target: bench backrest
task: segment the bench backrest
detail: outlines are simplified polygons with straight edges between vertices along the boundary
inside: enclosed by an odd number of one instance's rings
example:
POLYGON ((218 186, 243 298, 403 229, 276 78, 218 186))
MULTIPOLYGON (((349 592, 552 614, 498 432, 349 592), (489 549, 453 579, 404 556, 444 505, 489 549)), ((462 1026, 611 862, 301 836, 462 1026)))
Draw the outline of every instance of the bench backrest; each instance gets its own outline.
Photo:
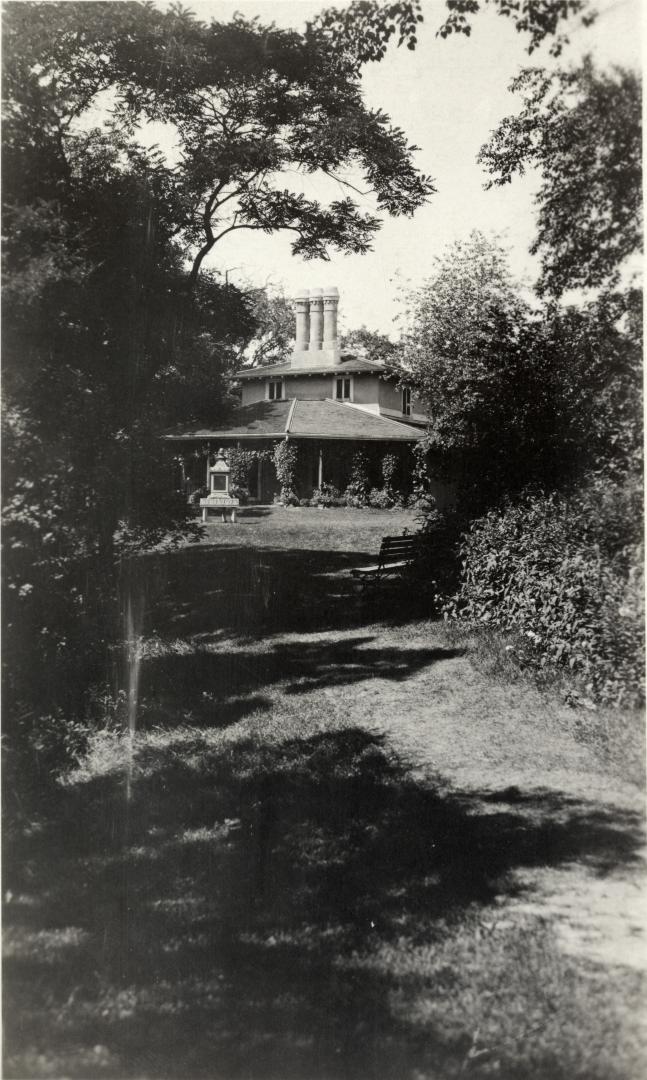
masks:
POLYGON ((417 550, 417 537, 408 535, 401 535, 397 536, 386 536, 382 538, 379 556, 379 563, 382 564, 391 561, 410 561, 415 557, 417 550))

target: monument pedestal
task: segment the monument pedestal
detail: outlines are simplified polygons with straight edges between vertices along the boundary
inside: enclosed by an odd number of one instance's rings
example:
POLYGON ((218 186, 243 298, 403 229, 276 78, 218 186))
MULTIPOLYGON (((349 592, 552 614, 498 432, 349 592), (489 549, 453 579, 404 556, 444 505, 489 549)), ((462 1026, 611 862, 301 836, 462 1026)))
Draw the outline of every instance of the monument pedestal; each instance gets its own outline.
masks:
POLYGON ((230 520, 235 523, 236 519, 236 509, 240 504, 239 499, 225 494, 212 494, 200 500, 200 506, 202 513, 202 520, 205 524, 209 517, 210 511, 221 512, 222 521, 226 521, 228 513, 230 516, 230 520))

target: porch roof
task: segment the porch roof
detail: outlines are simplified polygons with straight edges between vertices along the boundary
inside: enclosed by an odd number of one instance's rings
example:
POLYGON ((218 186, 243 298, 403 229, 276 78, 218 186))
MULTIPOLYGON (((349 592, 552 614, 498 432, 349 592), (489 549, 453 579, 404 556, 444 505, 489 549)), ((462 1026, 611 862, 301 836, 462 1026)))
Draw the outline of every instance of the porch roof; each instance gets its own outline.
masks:
POLYGON ((175 441, 230 438, 249 439, 261 439, 286 437, 320 439, 411 442, 421 439, 424 433, 418 428, 371 413, 351 404, 326 399, 322 400, 296 398, 287 400, 258 402, 238 408, 230 424, 212 428, 195 428, 167 434, 165 438, 175 441))

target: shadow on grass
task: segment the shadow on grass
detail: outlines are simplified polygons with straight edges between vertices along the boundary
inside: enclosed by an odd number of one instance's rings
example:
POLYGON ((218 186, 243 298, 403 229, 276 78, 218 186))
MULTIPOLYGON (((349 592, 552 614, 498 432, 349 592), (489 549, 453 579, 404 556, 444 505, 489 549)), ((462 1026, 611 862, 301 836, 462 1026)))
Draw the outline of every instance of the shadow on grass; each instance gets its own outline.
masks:
MULTIPOLYGON (((236 744, 207 743, 197 731, 193 741, 146 747, 136 761, 131 800, 126 800, 123 777, 97 778, 66 790, 57 826, 31 832, 5 872, 5 886, 16 898, 7 908, 7 925, 14 924, 20 949, 5 965, 7 1052, 16 1076, 41 1076, 306 1080, 355 1078, 452 1077, 461 1075, 470 1037, 459 1016, 449 1028, 411 1026, 391 1005, 407 976, 366 960, 382 949, 396 950, 403 936, 433 950, 485 904, 515 892, 514 869, 578 861, 603 874, 635 857, 641 823, 552 793, 525 796, 514 788, 487 797, 453 795, 411 778, 378 737, 356 728, 273 745, 250 739, 236 744)), ((459 993, 461 953, 454 971, 428 977, 428 994, 459 993)), ((520 1076, 502 1062, 497 1076, 520 1076)))
POLYGON ((220 649, 216 642, 206 647, 199 642, 191 652, 171 653, 146 658, 142 664, 140 696, 140 727, 175 724, 184 718, 201 725, 224 727, 254 710, 268 708, 272 689, 279 683, 288 684, 286 692, 292 696, 327 687, 351 686, 359 681, 376 678, 400 681, 436 662, 461 655, 461 650, 438 648, 403 648, 381 646, 372 635, 327 641, 276 642, 266 651, 233 647, 226 642, 220 649))
POLYGON ((352 568, 375 562, 375 551, 333 551, 234 545, 230 546, 198 547, 138 559, 133 566, 131 589, 144 595, 146 612, 146 631, 157 630, 160 634, 189 636, 221 630, 255 634, 259 629, 272 632, 341 629, 379 620, 401 625, 429 613, 430 603, 423 590, 413 588, 407 578, 397 579, 374 594, 361 596, 350 574, 352 568))

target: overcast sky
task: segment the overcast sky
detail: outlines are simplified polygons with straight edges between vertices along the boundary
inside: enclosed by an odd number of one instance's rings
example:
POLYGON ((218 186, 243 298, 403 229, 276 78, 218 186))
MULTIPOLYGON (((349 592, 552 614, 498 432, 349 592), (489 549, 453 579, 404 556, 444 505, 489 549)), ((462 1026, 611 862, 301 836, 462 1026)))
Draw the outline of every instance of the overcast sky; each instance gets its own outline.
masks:
MULTIPOLYGON (((422 281, 433 270, 433 259, 449 243, 476 228, 501 235, 509 251, 513 272, 531 286, 537 267, 527 250, 534 234, 533 179, 531 175, 503 188, 483 191, 485 175, 476 162, 477 151, 501 118, 519 109, 518 100, 506 90, 520 66, 553 63, 546 48, 528 57, 524 50, 524 40, 507 20, 487 10, 474 18, 472 37, 435 38, 445 10, 442 0, 426 0, 416 52, 393 47, 382 62, 365 68, 364 82, 368 104, 383 108, 419 148, 418 168, 435 179, 437 194, 411 219, 386 219, 372 252, 363 256, 332 256, 330 262, 302 260, 291 255, 289 233, 268 237, 258 233, 234 233, 218 245, 209 265, 229 274, 230 280, 283 286, 289 296, 298 289, 337 284, 341 293, 340 314, 344 329, 365 326, 393 334, 399 286, 422 281)), ((600 0, 598 22, 589 29, 575 25, 560 63, 575 63, 589 51, 600 65, 641 66, 641 0, 600 0)), ((329 4, 307 0, 204 0, 197 2, 187 4, 203 20, 229 20, 235 12, 301 30, 305 21, 329 4)), ((337 197, 340 190, 333 181, 292 174, 289 184, 315 198, 337 197)))

